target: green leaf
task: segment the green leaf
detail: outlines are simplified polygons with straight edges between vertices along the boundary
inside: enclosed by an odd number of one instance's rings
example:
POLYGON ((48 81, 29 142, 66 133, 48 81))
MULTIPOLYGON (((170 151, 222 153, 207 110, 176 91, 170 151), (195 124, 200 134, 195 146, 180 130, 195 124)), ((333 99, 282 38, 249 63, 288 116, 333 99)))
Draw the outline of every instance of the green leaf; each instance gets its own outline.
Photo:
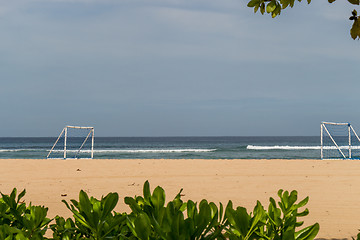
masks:
POLYGON ((276 227, 280 227, 282 224, 281 214, 281 210, 278 208, 277 208, 275 200, 272 198, 270 198, 270 204, 268 209, 268 213, 269 219, 270 219, 272 224, 276 227))
POLYGON ((348 0, 348 2, 354 5, 360 5, 360 0, 348 0))
POLYGON ((151 198, 151 201, 155 208, 158 210, 163 207, 164 207, 165 201, 165 193, 163 189, 159 186, 157 187, 156 187, 151 198))
POLYGON ((89 229, 92 229, 92 227, 81 214, 75 211, 73 211, 74 217, 80 224, 89 229))
POLYGON ((283 189, 278 190, 278 193, 277 193, 280 198, 281 198, 283 193, 283 189))
POLYGON ((289 197, 288 200, 288 208, 291 208, 297 200, 298 197, 297 196, 298 194, 296 193, 298 192, 294 190, 294 191, 291 192, 289 197))
POLYGON ((15 240, 30 240, 24 236, 23 233, 18 233, 15 238, 15 240))
POLYGON ((219 221, 221 222, 223 220, 224 212, 224 208, 222 203, 220 201, 219 206, 219 221))
POLYGON ((309 201, 309 197, 307 197, 301 201, 297 204, 298 208, 305 206, 308 202, 309 201))
POLYGON ((17 202, 18 203, 19 203, 21 198, 26 194, 26 190, 25 189, 18 195, 17 202))
POLYGON ((256 7, 254 6, 259 5, 260 1, 261 0, 252 0, 246 5, 249 7, 256 7))
POLYGON ((134 213, 137 213, 141 212, 141 208, 138 204, 134 198, 130 197, 125 197, 124 200, 125 204, 127 204, 131 209, 134 213))
POLYGON ((247 233, 246 238, 249 238, 258 227, 258 225, 260 221, 264 221, 265 223, 266 213, 263 207, 259 201, 257 201, 257 205, 255 207, 253 212, 254 216, 252 219, 251 227, 250 228, 247 233))
POLYGON ((198 217, 196 217, 193 219, 195 224, 196 229, 193 235, 196 236, 200 237, 201 235, 204 231, 211 220, 211 210, 209 205, 207 201, 206 200, 202 200, 199 205, 199 210, 198 217))
POLYGON ((196 214, 195 212, 197 211, 196 208, 196 204, 191 200, 190 199, 187 203, 187 214, 188 218, 192 219, 194 218, 196 214))
POLYGON ((280 15, 281 11, 281 6, 278 4, 277 4, 275 9, 272 13, 272 16, 273 18, 277 16, 278 15, 280 15))
POLYGON ((355 41, 355 39, 360 38, 360 20, 356 19, 355 19, 352 27, 350 31, 351 36, 355 41))
POLYGON ((283 9, 287 8, 290 3, 290 0, 281 0, 280 2, 282 6, 282 10, 283 9))
POLYGON ((15 200, 16 194, 17 194, 17 190, 18 189, 14 188, 11 193, 10 196, 11 199, 15 200))
POLYGON ((181 199, 181 194, 183 190, 182 188, 177 195, 175 197, 172 202, 173 202, 174 206, 175 209, 180 211, 183 212, 186 208, 186 203, 184 203, 181 199))
POLYGON ((265 12, 265 5, 266 4, 262 3, 261 2, 260 9, 261 14, 264 14, 265 12))
POLYGON ((150 185, 148 180, 144 183, 143 190, 144 199, 146 202, 150 202, 151 194, 150 189, 150 185))
POLYGON ((150 238, 149 237, 151 232, 151 224, 149 219, 147 215, 143 213, 140 213, 138 217, 135 219, 134 223, 135 227, 135 231, 138 238, 142 240, 146 240, 150 238))
POLYGON ((298 217, 307 216, 309 214, 309 210, 306 208, 304 211, 297 214, 298 217))
POLYGON ((313 240, 316 236, 319 231, 320 227, 318 223, 317 223, 313 225, 305 228, 295 234, 295 239, 298 240, 313 240))
POLYGON ((65 200, 62 200, 62 201, 71 212, 72 210, 72 209, 69 205, 65 200))
POLYGON ((213 216, 218 213, 218 209, 215 203, 211 202, 210 201, 209 205, 211 212, 211 217, 215 217, 213 216))
POLYGON ((267 4, 266 8, 266 12, 269 13, 273 12, 275 10, 276 6, 276 2, 275 1, 271 1, 271 2, 267 4))
MULTIPOLYGON (((125 221, 126 221, 126 217, 125 213, 124 215, 118 214, 120 215, 116 215, 110 220, 112 221, 107 221, 107 224, 109 224, 107 228, 107 232, 103 235, 105 236, 110 233, 113 229, 120 225, 125 221)), ((125 226, 125 223, 124 224, 125 226)))
MULTIPOLYGON (((70 218, 68 218, 63 225, 64 225, 65 228, 70 228, 74 226, 74 223, 72 219, 70 218)), ((61 219, 64 221, 64 218, 61 219)))
POLYGON ((282 240, 295 240, 295 226, 288 226, 284 233, 282 235, 282 240))
POLYGON ((247 213, 246 209, 242 207, 239 207, 235 210, 237 211, 232 211, 233 224, 236 229, 239 230, 242 235, 243 236, 245 237, 247 235, 249 227, 249 216, 247 213))
POLYGON ((103 212, 101 218, 102 219, 104 220, 105 219, 109 216, 111 212, 115 207, 117 204, 119 197, 117 193, 110 193, 103 199, 104 203, 103 212))
POLYGON ((290 6, 292 9, 295 3, 295 0, 291 0, 290 2, 290 6))
POLYGON ((90 213, 92 204, 91 203, 87 194, 82 189, 79 194, 79 204, 80 210, 84 211, 86 215, 89 215, 90 213))
POLYGON ((253 213, 254 215, 252 225, 253 225, 252 227, 256 225, 259 221, 264 220, 264 219, 266 215, 264 208, 260 202, 258 201, 257 200, 257 204, 254 209, 253 213))

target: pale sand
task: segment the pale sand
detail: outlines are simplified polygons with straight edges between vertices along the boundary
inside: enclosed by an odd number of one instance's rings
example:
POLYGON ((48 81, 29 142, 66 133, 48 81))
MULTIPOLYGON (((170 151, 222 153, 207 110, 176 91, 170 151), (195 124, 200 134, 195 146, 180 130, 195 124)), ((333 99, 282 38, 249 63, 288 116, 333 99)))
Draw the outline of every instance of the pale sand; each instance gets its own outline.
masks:
POLYGON ((252 210, 258 199, 267 209, 269 196, 277 198, 277 190, 281 188, 287 190, 297 190, 301 199, 310 195, 309 207, 310 215, 304 218, 307 225, 319 222, 321 228, 318 237, 323 238, 349 238, 356 235, 360 226, 360 161, 287 160, 141 160, 41 160, 19 159, 1 159, 0 182, 0 191, 9 194, 13 187, 20 189, 26 189, 27 193, 25 197, 26 202, 49 207, 49 216, 53 217, 57 214, 66 217, 71 215, 61 200, 78 199, 78 194, 81 189, 98 198, 110 192, 119 192, 120 200, 116 211, 129 211, 123 200, 124 196, 142 195, 142 186, 145 181, 149 179, 152 191, 158 184, 165 189, 168 200, 172 199, 178 192, 183 187, 184 200, 190 199, 198 201, 204 198, 210 201, 226 204, 228 200, 232 200, 235 207, 240 205, 252 210))

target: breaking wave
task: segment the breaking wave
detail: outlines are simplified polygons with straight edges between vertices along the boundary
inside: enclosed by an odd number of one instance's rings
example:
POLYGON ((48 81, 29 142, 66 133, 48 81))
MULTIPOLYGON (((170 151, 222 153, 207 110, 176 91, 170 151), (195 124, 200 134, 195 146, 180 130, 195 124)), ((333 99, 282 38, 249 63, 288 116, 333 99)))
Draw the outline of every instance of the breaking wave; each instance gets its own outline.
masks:
MULTIPOLYGON (((321 146, 289 146, 287 145, 283 146, 279 145, 269 146, 263 146, 247 145, 246 149, 251 150, 320 150, 321 148, 321 146)), ((324 146, 324 149, 337 149, 336 146, 324 146)), ((350 147, 348 146, 341 146, 338 148, 343 149, 347 149, 350 147)), ((360 146, 353 146, 350 148, 355 149, 360 149, 360 146)))
MULTIPOLYGON (((217 150, 215 149, 98 149, 94 149, 94 153, 174 153, 193 152, 212 152, 217 150)), ((89 152, 92 150, 81 150, 81 152, 89 152)), ((63 152, 63 150, 54 150, 54 152, 63 152)), ((66 150, 70 152, 75 152, 79 150, 66 150)))

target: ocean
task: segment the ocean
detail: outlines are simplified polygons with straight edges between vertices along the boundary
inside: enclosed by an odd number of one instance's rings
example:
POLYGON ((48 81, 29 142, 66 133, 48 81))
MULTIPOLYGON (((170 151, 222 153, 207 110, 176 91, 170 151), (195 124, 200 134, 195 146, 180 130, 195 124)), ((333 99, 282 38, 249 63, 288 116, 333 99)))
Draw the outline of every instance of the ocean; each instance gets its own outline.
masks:
MULTIPOLYGON (((94 158, 105 159, 201 159, 272 159, 276 158, 285 159, 320 159, 320 136, 288 136, 286 137, 95 137, 94 144, 94 158)), ((46 158, 52 146, 57 139, 54 137, 16 137, 10 138, 2 137, 0 140, 0 158, 11 158, 42 159, 46 158)), ((63 153, 59 150, 61 157, 63 153)))

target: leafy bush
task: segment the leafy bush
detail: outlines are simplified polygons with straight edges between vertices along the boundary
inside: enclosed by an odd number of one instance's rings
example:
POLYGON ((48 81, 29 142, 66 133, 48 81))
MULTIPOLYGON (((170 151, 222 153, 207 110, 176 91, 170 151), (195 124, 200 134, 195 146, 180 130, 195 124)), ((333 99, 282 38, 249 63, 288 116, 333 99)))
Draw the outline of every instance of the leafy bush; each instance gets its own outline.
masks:
POLYGON ((298 212, 299 208, 300 208, 306 205, 309 199, 308 196, 297 204, 295 203, 297 200, 297 191, 291 191, 290 196, 288 191, 279 190, 278 195, 281 201, 278 202, 279 208, 278 208, 274 199, 270 197, 270 203, 268 213, 269 220, 266 226, 266 231, 264 231, 265 235, 270 239, 288 239, 305 240, 314 239, 317 234, 319 230, 319 224, 317 223, 296 232, 296 228, 302 226, 304 222, 303 221, 299 222, 297 220, 298 217, 302 217, 309 214, 308 208, 301 212, 298 212))
POLYGON ((51 220, 46 217, 48 209, 44 207, 40 206, 33 206, 30 204, 27 208, 25 203, 20 200, 25 194, 25 189, 16 197, 18 189, 14 188, 9 196, 1 193, 2 198, 0 198, 0 240, 5 239, 33 239, 35 240, 40 239, 44 239, 44 235, 47 230, 48 225, 51 220))
POLYGON ((267 218, 266 213, 263 207, 258 200, 257 204, 254 209, 253 214, 248 214, 246 209, 242 207, 237 207, 235 211, 232 206, 232 202, 230 200, 226 208, 225 215, 225 219, 227 219, 225 236, 230 239, 237 239, 241 240, 254 239, 262 238, 260 237, 264 234, 260 234, 263 228, 262 227, 266 224, 267 218))
POLYGON ((230 239, 238 239, 245 240, 249 239, 288 240, 313 240, 319 231, 319 224, 317 223, 296 232, 296 228, 302 226, 304 222, 298 222, 296 218, 308 215, 309 212, 307 208, 302 212, 298 213, 298 209, 306 205, 308 201, 308 197, 296 204, 297 198, 297 191, 291 191, 290 196, 288 191, 279 190, 278 195, 280 199, 279 206, 278 208, 274 199, 270 197, 270 202, 267 213, 259 201, 257 203, 252 214, 248 214, 245 208, 239 206, 235 211, 232 207, 232 203, 230 200, 225 212, 225 217, 228 221, 228 225, 226 229, 226 236, 230 239))
POLYGON ((217 207, 213 202, 209 203, 203 199, 199 204, 199 211, 197 208, 197 204, 190 200, 186 204, 181 199, 181 190, 176 197, 165 206, 165 192, 161 187, 157 186, 151 195, 149 183, 147 180, 144 185, 143 192, 144 197, 139 196, 134 198, 126 197, 125 202, 132 209, 132 213, 128 215, 128 223, 131 230, 136 237, 143 240, 152 239, 166 239, 170 240, 181 239, 216 239, 222 236, 223 225, 220 224, 219 212, 217 207), (187 211, 187 216, 183 215, 185 210, 187 211))
POLYGON ((233 207, 233 203, 229 201, 225 209, 220 202, 219 207, 214 203, 203 200, 198 203, 189 200, 185 203, 181 198, 182 188, 174 199, 166 204, 165 191, 158 185, 151 194, 150 185, 146 180, 143 189, 143 196, 125 197, 124 201, 131 209, 130 213, 118 213, 114 211, 119 199, 118 193, 110 193, 99 200, 93 197, 89 197, 83 190, 79 192, 79 201, 73 200, 69 203, 63 200, 68 209, 72 212, 73 218, 64 219, 60 215, 51 220, 46 217, 48 209, 41 206, 27 206, 20 200, 25 194, 25 189, 17 197, 17 190, 14 188, 10 195, 1 194, 0 203, 0 240, 33 240, 50 239, 59 240, 88 239, 101 240, 105 239, 176 240, 180 239, 189 240, 210 240, 214 239, 249 240, 255 239, 270 240, 313 240, 319 231, 319 223, 298 230, 304 223, 297 218, 308 215, 308 209, 300 211, 308 202, 308 197, 296 203, 298 199, 296 190, 291 192, 279 190, 278 195, 280 201, 276 202, 272 197, 267 211, 258 200, 253 212, 248 213, 244 207, 233 207), (52 238, 44 237, 51 221, 52 238))
MULTIPOLYGON (((81 189, 79 196, 79 201, 71 200, 70 206, 64 199, 63 201, 67 207, 73 214, 75 221, 74 223, 71 219, 65 221, 59 217, 58 219, 65 228, 58 228, 58 232, 54 232, 54 238, 65 234, 65 236, 76 236, 76 239, 82 238, 99 240, 102 239, 119 239, 122 234, 123 226, 126 226, 126 214, 111 213, 117 204, 119 198, 117 193, 109 193, 107 196, 103 197, 99 200, 93 197, 89 198, 87 194, 81 189), (62 229, 69 230, 62 232, 62 229)), ((54 226, 52 230, 57 229, 54 226)))

